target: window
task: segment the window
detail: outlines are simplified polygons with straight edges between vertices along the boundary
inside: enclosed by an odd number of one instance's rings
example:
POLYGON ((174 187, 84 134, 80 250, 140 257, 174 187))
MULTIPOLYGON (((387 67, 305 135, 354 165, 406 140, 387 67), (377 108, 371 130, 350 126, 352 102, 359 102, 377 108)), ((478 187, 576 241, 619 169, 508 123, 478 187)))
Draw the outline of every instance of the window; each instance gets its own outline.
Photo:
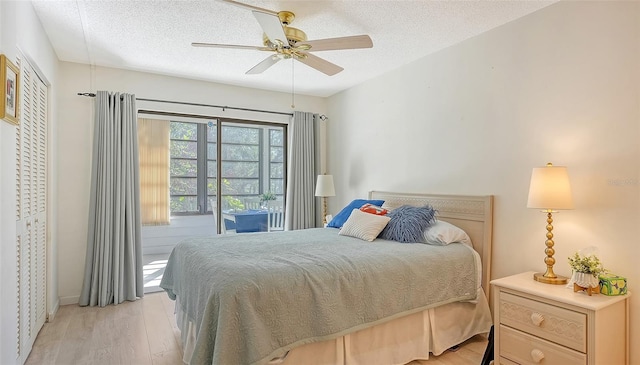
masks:
POLYGON ((283 197, 285 193, 283 190, 284 188, 285 167, 284 160, 285 162, 284 134, 282 130, 270 129, 269 132, 269 154, 270 158, 269 163, 269 190, 279 198, 283 197))
POLYGON ((198 136, 199 126, 206 125, 202 124, 182 122, 170 122, 170 209, 172 214, 179 213, 200 213, 198 201, 198 136))
POLYGON ((286 150, 284 142, 286 138, 285 125, 225 120, 218 120, 206 123, 184 122, 171 122, 170 142, 171 146, 170 159, 170 207, 172 215, 197 214, 206 214, 212 211, 211 201, 217 201, 217 192, 220 187, 222 209, 243 209, 243 199, 252 197, 257 198, 266 193, 271 193, 282 200, 284 196, 286 150), (216 181, 220 172, 221 182, 216 181))
POLYGON ((261 177, 261 162, 264 158, 263 147, 261 136, 263 129, 258 127, 230 126, 222 126, 222 159, 221 163, 222 171, 222 186, 223 208, 232 208, 241 209, 240 204, 244 198, 251 197, 255 197, 261 194, 264 190, 261 177))

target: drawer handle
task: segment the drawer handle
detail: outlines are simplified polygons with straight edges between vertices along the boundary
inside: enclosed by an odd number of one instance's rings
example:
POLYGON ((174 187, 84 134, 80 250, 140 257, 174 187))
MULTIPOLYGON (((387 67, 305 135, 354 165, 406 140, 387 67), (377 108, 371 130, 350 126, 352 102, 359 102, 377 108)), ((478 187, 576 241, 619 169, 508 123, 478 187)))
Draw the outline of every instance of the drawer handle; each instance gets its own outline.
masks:
POLYGON ((533 349, 531 352, 531 357, 535 363, 541 363, 539 362, 545 358, 544 354, 541 350, 537 349, 533 349))
POLYGON ((531 320, 534 325, 539 326, 540 326, 543 321, 544 321, 544 317, 542 314, 535 312, 531 314, 531 320))

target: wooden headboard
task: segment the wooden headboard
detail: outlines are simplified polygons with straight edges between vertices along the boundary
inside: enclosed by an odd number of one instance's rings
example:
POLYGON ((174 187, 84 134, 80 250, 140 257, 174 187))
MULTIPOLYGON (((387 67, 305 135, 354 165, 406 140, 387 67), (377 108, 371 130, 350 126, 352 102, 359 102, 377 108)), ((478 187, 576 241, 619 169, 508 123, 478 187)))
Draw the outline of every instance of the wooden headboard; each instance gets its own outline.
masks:
POLYGON ((437 210, 437 219, 446 221, 459 227, 468 233, 471 239, 475 250, 479 253, 482 261, 482 287, 488 299, 489 295, 491 272, 492 236, 493 196, 451 195, 423 194, 402 193, 378 191, 369 191, 369 198, 384 200, 384 206, 392 209, 404 205, 419 206, 430 205, 437 210))

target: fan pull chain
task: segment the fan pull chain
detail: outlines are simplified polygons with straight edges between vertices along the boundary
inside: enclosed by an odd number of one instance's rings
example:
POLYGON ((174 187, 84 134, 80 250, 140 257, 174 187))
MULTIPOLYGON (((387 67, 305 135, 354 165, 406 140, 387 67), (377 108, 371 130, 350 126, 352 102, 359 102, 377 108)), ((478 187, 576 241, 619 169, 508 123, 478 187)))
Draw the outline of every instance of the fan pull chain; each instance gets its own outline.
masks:
POLYGON ((295 105, 294 100, 295 96, 294 87, 294 66, 295 62, 294 57, 291 57, 292 63, 292 82, 291 86, 292 94, 291 108, 294 109, 295 109, 295 105))

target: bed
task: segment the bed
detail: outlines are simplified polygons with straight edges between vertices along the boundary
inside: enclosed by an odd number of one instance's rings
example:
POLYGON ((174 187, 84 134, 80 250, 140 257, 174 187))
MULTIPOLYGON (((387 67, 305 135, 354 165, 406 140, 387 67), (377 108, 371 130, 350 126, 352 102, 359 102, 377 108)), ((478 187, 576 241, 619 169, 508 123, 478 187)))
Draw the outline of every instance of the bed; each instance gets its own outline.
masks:
POLYGON ((453 244, 443 247, 378 240, 368 242, 340 235, 336 229, 328 228, 276 233, 261 233, 189 240, 178 244, 170 257, 161 286, 176 303, 176 320, 181 332, 185 363, 202 364, 404 364, 417 359, 427 359, 479 333, 489 332, 491 316, 487 300, 490 274, 493 196, 474 196, 411 194, 371 191, 368 198, 384 200, 384 206, 393 209, 404 205, 419 206, 430 204, 438 211, 438 220, 449 222, 462 229, 470 236, 473 245, 453 244))

